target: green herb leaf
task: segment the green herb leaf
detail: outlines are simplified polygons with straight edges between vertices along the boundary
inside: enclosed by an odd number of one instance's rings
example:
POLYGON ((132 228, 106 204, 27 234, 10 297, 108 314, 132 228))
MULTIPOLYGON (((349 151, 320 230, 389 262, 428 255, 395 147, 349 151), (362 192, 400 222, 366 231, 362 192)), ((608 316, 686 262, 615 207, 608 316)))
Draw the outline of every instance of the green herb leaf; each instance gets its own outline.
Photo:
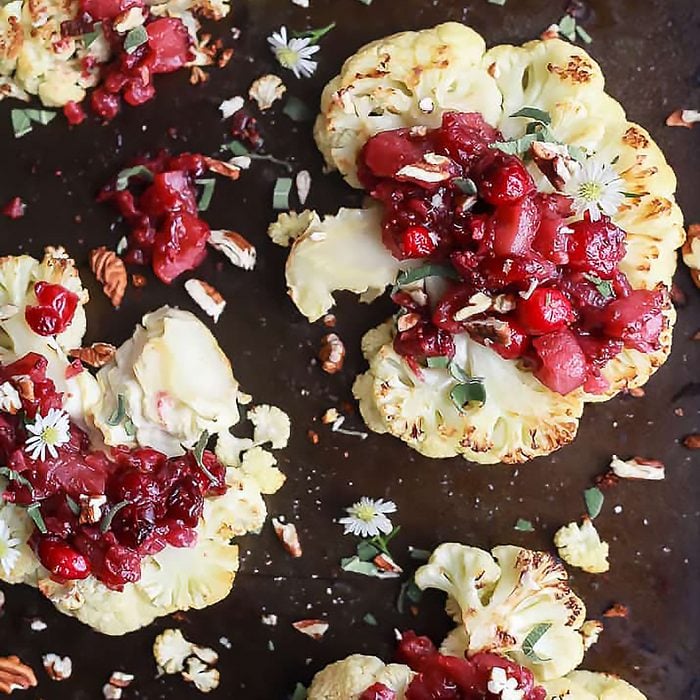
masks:
POLYGON ((229 149, 234 156, 237 157, 247 155, 250 153, 247 147, 241 142, 237 140, 235 140, 226 144, 225 147, 229 149))
POLYGON ((57 116, 55 111, 26 108, 15 108, 11 110, 11 121, 15 138, 20 138, 28 133, 33 129, 32 124, 35 123, 42 125, 47 125, 57 116))
POLYGON ((486 400, 486 393, 482 378, 472 378, 470 383, 458 384, 450 391, 450 398, 457 409, 462 413, 466 406, 472 402, 477 402, 483 405, 486 400))
POLYGON ((210 436, 209 432, 205 429, 200 436, 192 451, 198 466, 201 468, 204 467, 203 461, 203 457, 204 451, 208 443, 210 436))
POLYGON ((552 627, 552 623, 546 622, 548 623, 540 623, 534 626, 523 641, 522 650, 525 655, 532 660, 540 663, 550 660, 539 657, 534 650, 534 648, 539 641, 548 630, 552 627))
POLYGON ((124 420, 123 428, 127 436, 132 437, 136 436, 136 430, 133 422, 130 417, 126 416, 124 420))
POLYGON ((611 299, 615 297, 614 289, 611 281, 602 279, 601 277, 592 273, 584 273, 584 278, 594 284, 600 294, 607 299, 611 299))
POLYGON ((570 156, 580 163, 586 160, 587 156, 585 148, 577 146, 571 145, 567 145, 567 149, 570 156))
POLYGON ((40 508, 40 503, 33 503, 26 508, 27 513, 33 521, 40 533, 45 534, 47 533, 47 528, 41 513, 40 508))
POLYGON ((101 22, 96 22, 93 26, 92 30, 82 35, 82 39, 84 43, 85 48, 89 48, 103 33, 102 24, 101 22))
POLYGON ((531 521, 519 517, 514 527, 515 530, 521 532, 534 532, 535 529, 531 521))
POLYGON ((357 555, 360 560, 364 562, 371 562, 380 552, 379 548, 378 548, 369 541, 363 539, 357 546, 357 555))
POLYGON ((577 24, 576 27, 576 32, 579 36, 586 44, 590 44, 593 40, 591 36, 584 28, 577 24))
POLYGON ((426 363, 428 368, 434 368, 443 369, 448 367, 450 363, 450 359, 445 356, 438 356, 436 357, 430 357, 426 358, 426 363))
POLYGON ((310 39, 310 44, 316 44, 320 39, 331 31, 337 25, 333 21, 332 23, 324 27, 309 30, 302 32, 292 32, 292 36, 296 38, 306 38, 310 39))
POLYGON ((146 30, 143 26, 138 26, 128 32, 124 40, 123 49, 129 54, 133 53, 137 48, 148 42, 148 34, 146 30))
POLYGON ((345 571, 359 574, 371 577, 381 578, 381 571, 371 562, 367 561, 363 561, 357 556, 353 556, 351 557, 343 558, 341 561, 341 568, 345 571))
POLYGON ((400 531, 400 526, 395 526, 389 534, 385 535, 380 534, 373 537, 369 540, 367 542, 376 548, 380 552, 382 552, 391 558, 392 556, 390 552, 388 546, 391 541, 400 531))
MULTIPOLYGON (((307 696, 307 688, 300 683, 297 683, 294 691, 289 700, 306 700, 307 696)), ((274 645, 272 649, 274 651, 274 645)))
POLYGON ((416 584, 413 578, 412 578, 402 583, 396 605, 398 612, 404 614, 406 610, 406 600, 414 604, 418 604, 422 598, 423 592, 416 584))
POLYGON ((576 38, 576 21, 574 17, 566 13, 557 24, 559 33, 564 36, 569 40, 573 42, 576 38))
POLYGON ((595 519, 600 513, 602 509, 604 501, 604 496, 601 490, 597 487, 588 488, 584 493, 584 499, 588 513, 591 519, 595 519))
POLYGON ((430 557, 432 553, 431 551, 413 547, 409 547, 409 556, 413 559, 419 561, 427 561, 430 557))
POLYGON ((224 145, 224 147, 230 150, 234 157, 246 156, 253 160, 267 161, 285 167, 286 171, 292 172, 292 165, 288 162, 267 154, 256 153, 252 152, 242 143, 239 141, 235 140, 224 145))
POLYGON ((77 516, 80 515, 81 510, 79 506, 76 501, 67 494, 66 493, 65 499, 68 506, 72 513, 77 516))
POLYGON ((458 280, 459 276, 455 270, 451 266, 436 264, 428 264, 403 271, 398 275, 395 286, 400 287, 408 285, 419 280, 434 276, 458 280))
POLYGON ((121 424, 126 415, 126 410, 125 397, 121 394, 117 394, 117 405, 114 411, 107 420, 107 424, 110 426, 115 427, 121 424))
POLYGON ((198 203, 198 211, 205 211, 209 208, 215 187, 217 181, 213 178, 203 178, 201 179, 196 179, 195 182, 203 187, 202 193, 198 203))
POLYGON ((452 182, 459 190, 465 194, 470 195, 477 195, 477 187, 474 181, 470 178, 465 178, 459 177, 453 179, 452 182))
POLYGON ((552 120, 550 114, 547 112, 534 107, 526 106, 522 108, 509 116, 514 117, 521 117, 531 119, 546 125, 550 125, 552 120))
POLYGON ((377 618, 371 613, 366 613, 363 618, 363 622, 371 626, 377 626, 378 624, 377 618))
POLYGON ((292 179, 287 177, 281 177, 276 180, 273 192, 273 209, 278 210, 289 210, 289 197, 292 186, 292 179))
POLYGON ((532 133, 510 141, 496 142, 490 144, 490 148, 501 150, 503 152, 510 155, 518 155, 527 152, 532 144, 543 139, 539 133, 532 133))
POLYGON ((128 505, 128 501, 124 500, 116 504, 106 511, 102 518, 100 522, 100 532, 104 534, 108 531, 116 514, 122 509, 128 505))
POLYGON ((457 363, 453 361, 449 363, 449 370, 451 375, 454 379, 460 383, 468 384, 472 381, 472 377, 468 374, 460 367, 456 364, 457 363))
POLYGON ((136 165, 122 170, 118 173, 115 186, 117 190, 123 190, 127 188, 132 177, 137 177, 142 178, 150 182, 153 180, 153 174, 150 169, 143 165, 136 165))
POLYGON ((34 488, 30 481, 19 472, 7 467, 0 467, 0 476, 4 476, 10 480, 18 483, 19 485, 27 488, 33 499, 34 495, 34 488))
POLYGON ((313 111, 300 99, 291 95, 286 101, 283 107, 282 112, 294 122, 307 122, 313 120, 315 115, 313 111))

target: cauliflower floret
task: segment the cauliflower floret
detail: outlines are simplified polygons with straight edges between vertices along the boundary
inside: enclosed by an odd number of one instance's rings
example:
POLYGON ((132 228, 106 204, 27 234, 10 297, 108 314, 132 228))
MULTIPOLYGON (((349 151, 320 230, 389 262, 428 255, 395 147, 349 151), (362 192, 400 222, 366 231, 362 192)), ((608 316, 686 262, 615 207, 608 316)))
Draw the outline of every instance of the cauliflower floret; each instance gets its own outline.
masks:
POLYGON ((264 404, 250 409, 247 414, 247 418, 254 424, 254 435, 253 440, 256 445, 260 445, 270 442, 272 449, 282 449, 286 447, 290 438, 291 426, 289 416, 283 411, 277 407, 264 404))
POLYGON ((399 263, 382 243, 380 233, 381 210, 375 206, 370 209, 340 209, 336 216, 326 216, 322 221, 315 219, 311 224, 295 241, 290 252, 286 267, 286 278, 290 296, 301 312, 312 322, 324 315, 334 304, 333 292, 345 290, 361 295, 361 301, 370 302, 382 293, 386 287, 394 281, 399 269, 399 263))
POLYGON ((102 402, 91 411, 95 425, 103 435, 107 444, 148 445, 169 455, 183 454, 183 446, 193 446, 205 430, 212 434, 225 432, 240 419, 237 403, 238 384, 233 375, 230 363, 208 328, 191 313, 166 307, 146 315, 132 337, 119 348, 112 362, 101 369, 97 377, 103 396, 102 402), (111 425, 120 397, 134 430, 125 419, 117 425, 111 425))
POLYGON ((700 224, 694 224, 689 227, 687 240, 683 248, 683 261, 690 270, 692 278, 696 285, 700 288, 700 224))
POLYGON ((220 672, 216 669, 210 668, 196 657, 187 660, 187 669, 182 675, 185 680, 192 683, 201 693, 208 693, 218 688, 220 681, 220 672))
POLYGON ((608 560, 609 546, 607 542, 602 541, 591 519, 586 517, 580 526, 574 522, 564 526, 555 533, 554 541, 560 557, 569 565, 580 568, 589 573, 603 573, 609 571, 609 564, 608 560))
POLYGON ((299 214, 296 212, 284 212, 280 214, 275 222, 271 223, 268 229, 268 235, 273 242, 282 247, 288 247, 298 238, 303 234, 313 225, 318 226, 320 221, 316 212, 309 210, 305 210, 299 214))
POLYGON ((240 466, 241 460, 241 453, 249 449, 254 446, 253 440, 249 438, 238 438, 227 431, 219 433, 215 448, 215 454, 222 464, 227 466, 236 467, 240 466))
POLYGON ((254 480, 263 494, 274 494, 280 489, 286 479, 285 475, 275 466, 277 462, 276 458, 269 452, 259 447, 254 447, 243 454, 240 470, 244 474, 254 480))
POLYGON ((408 666, 400 664, 386 664, 376 657, 357 654, 327 666, 315 676, 307 694, 307 700, 357 700, 364 691, 375 683, 381 683, 396 693, 396 700, 404 700, 406 690, 415 674, 408 666))
POLYGON ((585 671, 574 671, 564 678, 543 683, 548 695, 548 700, 646 700, 646 696, 627 682, 613 675, 604 673, 585 671))
POLYGON ((604 626, 602 622, 598 620, 586 620, 579 630, 583 638, 584 646, 585 650, 587 650, 597 643, 604 629, 604 626))
POLYGON ((171 674, 182 672, 185 666, 185 660, 194 653, 193 644, 187 640, 179 629, 166 629, 155 638, 153 646, 153 654, 160 673, 171 674))
MULTIPOLYGON (((487 401, 482 405, 473 403, 460 411, 449 396, 457 382, 447 368, 425 368, 417 375, 403 357, 396 353, 390 341, 381 346, 369 360, 369 371, 356 380, 353 391, 360 404, 360 410, 369 427, 374 430, 380 416, 383 429, 400 438, 427 457, 449 457, 459 454, 470 460, 483 463, 509 462, 516 463, 550 452, 574 439, 583 407, 583 400, 576 393, 563 396, 548 389, 515 361, 505 360, 492 350, 478 343, 465 333, 455 336, 455 363, 469 375, 483 379, 487 401)), ((384 335, 385 327, 378 327, 375 337, 365 343, 366 348, 376 346, 375 339, 384 335)))
POLYGON ((459 655, 490 651, 508 656, 518 663, 531 669, 538 680, 557 678, 576 668, 583 658, 583 640, 578 631, 585 619, 585 606, 569 587, 567 573, 561 564, 548 553, 532 551, 513 546, 500 546, 493 549, 491 554, 477 548, 451 543, 439 545, 430 557, 429 562, 416 572, 415 581, 421 589, 432 587, 445 591, 454 602, 449 607, 461 624, 458 632, 452 634, 443 646, 443 652, 459 655), (531 638, 537 629, 545 631, 536 639, 531 638))

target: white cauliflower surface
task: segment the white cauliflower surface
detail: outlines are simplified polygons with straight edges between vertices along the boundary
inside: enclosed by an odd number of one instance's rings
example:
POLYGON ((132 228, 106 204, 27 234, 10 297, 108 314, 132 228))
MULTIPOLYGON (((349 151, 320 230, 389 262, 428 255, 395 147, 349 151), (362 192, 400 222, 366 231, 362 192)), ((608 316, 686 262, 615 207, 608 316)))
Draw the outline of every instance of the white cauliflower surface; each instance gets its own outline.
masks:
MULTIPOLYGON (((339 75, 326 86, 315 128, 316 141, 330 168, 338 169, 351 186, 358 187, 357 156, 368 138, 382 131, 406 127, 437 127, 446 111, 478 112, 509 139, 523 136, 529 120, 510 116, 525 106, 549 113, 553 139, 614 162, 625 191, 640 196, 626 199, 613 219, 627 233, 626 254, 620 266, 634 288, 670 287, 676 264, 676 250, 684 241, 683 216, 675 201, 676 178, 660 150, 643 127, 628 121, 622 107, 606 93, 601 67, 581 48, 557 39, 532 41, 520 47, 504 45, 487 50, 483 39, 469 27, 451 22, 430 29, 393 35, 364 46, 346 61, 339 75)), ((585 402, 607 400, 623 389, 639 387, 663 364, 670 351, 675 312, 669 302, 664 311, 666 326, 660 337, 660 348, 650 354, 627 348, 602 368, 609 387, 603 394, 586 394, 582 388, 563 398, 533 379, 527 368, 459 341, 487 384, 487 403, 480 409, 473 407, 460 416, 444 399, 449 383, 444 373, 427 371, 419 378, 387 347, 369 356, 370 370, 354 385, 364 418, 372 430, 394 434, 425 455, 444 458, 458 454, 476 462, 521 462, 549 453, 574 439, 585 402), (507 390, 514 385, 523 389, 521 394, 507 390)), ((366 261, 377 259, 381 246, 381 225, 373 209, 352 211, 354 226, 344 228, 344 236, 322 236, 313 243, 310 232, 338 226, 350 215, 345 209, 337 217, 315 218, 293 247, 286 266, 289 293, 303 314, 314 321, 330 308, 335 288, 374 295, 395 280, 399 263, 382 259, 372 267, 370 284, 368 265, 354 265, 356 251, 362 251, 366 261)), ((540 175, 537 179, 542 190, 552 191, 540 175)))
MULTIPOLYGON (((94 577, 62 583, 51 580, 28 543, 35 527, 26 510, 2 501, 0 515, 11 540, 19 540, 9 571, 0 566, 0 579, 10 583, 25 583, 38 588, 61 612, 75 617, 104 634, 120 635, 147 625, 156 618, 179 610, 200 609, 222 600, 230 591, 239 566, 238 549, 232 539, 261 529, 268 513, 261 493, 274 493, 285 481, 273 455, 258 446, 253 438, 235 438, 228 430, 238 422, 238 385, 229 363, 211 333, 191 314, 166 307, 146 316, 133 337, 118 350, 115 360, 100 371, 97 382, 86 370, 79 375, 88 385, 90 402, 76 389, 75 413, 87 424, 95 443, 154 447, 171 455, 183 453, 180 443, 193 444, 204 430, 241 444, 235 455, 218 454, 226 468, 227 493, 206 498, 194 547, 169 547, 142 560, 142 576, 137 583, 127 584, 122 591, 111 590, 94 577), (117 396, 125 396, 124 407, 136 430, 133 438, 109 424, 109 414, 115 410, 117 396), (192 362, 201 365, 201 371, 192 372, 192 362)), ((64 348, 80 347, 86 323, 82 304, 88 300, 70 259, 49 257, 41 264, 25 256, 0 260, 0 270, 6 271, 0 289, 0 305, 22 308, 33 301, 32 280, 48 279, 65 285, 82 296, 72 327, 52 342, 34 335, 18 312, 3 322, 2 363, 8 363, 33 350, 49 357, 51 375, 63 379, 68 363, 64 348)), ((261 405, 255 413, 255 439, 278 450, 286 445, 289 435, 289 418, 276 407, 261 405)), ((0 491, 4 490, 7 481, 0 476, 0 491)))
POLYGON ((582 525, 572 522, 562 527, 555 533, 554 542, 561 557, 564 561, 572 566, 580 568, 589 573, 606 573, 610 567, 608 560, 609 546, 607 542, 602 541, 598 532, 590 518, 584 518, 582 525))
POLYGON ((501 546, 494 548, 491 554, 478 548, 447 542, 436 549, 427 563, 416 572, 415 581, 420 588, 438 588, 448 594, 448 610, 460 625, 445 641, 441 650, 454 656, 488 651, 504 655, 532 670, 538 681, 561 677, 581 664, 584 653, 583 636, 578 632, 585 619, 585 604, 570 590, 567 572, 552 555, 513 546, 501 546))
POLYGON ((548 700, 646 700, 646 696, 627 682, 611 674, 586 671, 573 671, 562 679, 542 683, 548 693, 548 700))

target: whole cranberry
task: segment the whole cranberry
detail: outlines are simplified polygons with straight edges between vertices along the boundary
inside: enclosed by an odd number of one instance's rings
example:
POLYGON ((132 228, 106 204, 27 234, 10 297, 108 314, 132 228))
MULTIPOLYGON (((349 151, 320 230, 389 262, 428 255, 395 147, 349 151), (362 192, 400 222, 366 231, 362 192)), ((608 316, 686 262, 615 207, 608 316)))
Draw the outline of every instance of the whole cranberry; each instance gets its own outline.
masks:
POLYGON ((63 540, 45 537, 39 539, 38 550, 38 557, 44 567, 58 580, 81 580, 87 578, 91 572, 91 568, 87 559, 63 540))
POLYGON ((416 326, 406 331, 397 334, 394 340, 394 349, 398 354, 409 357, 435 357, 442 356, 453 357, 455 350, 451 334, 426 322, 419 322, 416 326))
POLYGON ((365 145, 360 156, 360 160, 374 177, 387 178, 393 178, 402 167, 421 161, 429 146, 423 138, 412 136, 409 129, 401 129, 381 132, 370 138, 365 145))
POLYGON ((34 290, 37 300, 37 305, 27 306, 25 310, 25 319, 32 330, 39 335, 46 336, 58 335, 66 330, 72 321, 79 301, 78 296, 61 285, 39 281, 34 284, 34 290))
POLYGON ((161 495, 160 485, 153 476, 136 469, 123 469, 115 474, 111 480, 109 486, 109 495, 116 502, 127 501, 133 503, 153 502, 159 499, 161 495))
POLYGON ((576 317, 571 303, 561 291, 555 288, 537 287, 527 299, 520 299, 517 304, 517 315, 518 319, 527 332, 532 335, 543 335, 567 326, 573 322, 576 317))
POLYGON ((489 152, 488 145, 501 138, 501 134, 487 123, 479 112, 468 113, 448 112, 443 115, 441 128, 436 135, 437 144, 455 160, 467 168, 478 158, 489 152))
POLYGON ((480 272, 483 276, 486 286, 493 291, 509 288, 521 291, 526 291, 534 281, 541 285, 551 282, 557 279, 559 275, 557 268, 553 263, 534 253, 526 256, 486 258, 480 266, 480 272))
POLYGON ((572 224, 573 232, 570 237, 568 250, 569 260, 569 265, 572 269, 596 273, 606 276, 612 275, 625 253, 625 232, 614 224, 607 216, 603 216, 597 221, 591 221, 587 212, 584 219, 572 224))
POLYGON ((546 194, 538 193, 535 198, 540 214, 540 224, 532 244, 532 248, 544 257, 557 265, 566 265, 569 261, 568 247, 571 234, 571 230, 564 221, 571 215, 569 198, 554 194, 546 194))
POLYGON ((187 480, 183 479, 174 486, 167 499, 168 511, 168 516, 183 523, 187 527, 196 527, 202 514, 204 502, 200 489, 191 479, 187 480))
POLYGON ((413 630, 408 630, 402 634, 396 653, 396 658, 397 662, 406 664, 416 671, 420 671, 439 653, 431 640, 425 636, 419 636, 413 630))
POLYGON ((400 247, 404 258, 423 258, 428 257, 437 249, 437 239, 428 229, 423 226, 416 225, 408 228, 402 232, 400 240, 400 247))
POLYGON ((156 233, 153 252, 153 268, 156 275, 164 282, 169 284, 183 272, 194 269, 200 265, 206 256, 206 245, 210 230, 208 225, 196 215, 183 211, 169 213, 156 233))
POLYGON ((573 332, 566 328, 533 339, 532 344, 539 362, 539 367, 535 370, 534 374, 542 383, 553 391, 565 395, 579 387, 585 382, 588 370, 586 358, 573 332))
POLYGON ((534 181, 521 160, 515 156, 496 151, 485 155, 476 165, 474 169, 474 178, 477 185, 479 196, 487 202, 495 206, 515 203, 536 190, 534 181))

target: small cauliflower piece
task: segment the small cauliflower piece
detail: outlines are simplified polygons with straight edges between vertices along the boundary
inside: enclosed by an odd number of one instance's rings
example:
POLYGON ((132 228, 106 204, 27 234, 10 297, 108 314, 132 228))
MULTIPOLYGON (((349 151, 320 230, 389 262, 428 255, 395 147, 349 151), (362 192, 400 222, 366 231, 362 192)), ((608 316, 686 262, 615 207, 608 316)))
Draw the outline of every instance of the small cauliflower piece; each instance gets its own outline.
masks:
POLYGON ((407 688, 415 674, 408 666, 401 664, 386 664, 377 657, 355 654, 328 666, 316 674, 308 691, 307 700, 357 700, 364 691, 375 683, 380 683, 394 691, 397 700, 404 700, 407 688))
POLYGON ((700 224, 694 224, 688 227, 687 239, 683 247, 683 261, 689 269, 693 280, 698 287, 700 287, 700 224))
POLYGON ((290 296, 300 311, 312 322, 323 316, 335 303, 333 294, 338 291, 349 291, 361 295, 361 301, 370 302, 381 294, 388 285, 394 282, 399 269, 399 263, 382 243, 380 230, 381 210, 376 207, 366 209, 342 209, 334 216, 327 216, 321 221, 316 217, 301 235, 296 238, 289 255, 286 266, 286 278, 290 296))
POLYGON ((290 438, 291 426, 289 416, 278 407, 264 404, 253 407, 247 413, 247 418, 254 424, 254 433, 253 440, 256 445, 271 444, 272 449, 282 449, 286 447, 290 438))
POLYGON ((119 348, 112 362, 101 369, 97 376, 104 399, 91 411, 94 424, 104 436, 107 445, 148 445, 171 456, 184 453, 183 446, 193 446, 205 430, 211 435, 226 431, 240 419, 237 403, 238 386, 229 361, 206 326, 191 313, 164 306, 157 311, 146 315, 132 337, 119 348), (126 420, 117 425, 110 424, 120 396, 134 428, 130 435, 126 420))
POLYGON ((215 453, 220 462, 226 466, 235 467, 240 466, 241 460, 241 453, 249 449, 254 446, 253 440, 249 438, 239 438, 233 435, 229 431, 224 431, 218 435, 215 449, 215 453))
POLYGON ((576 668, 583 658, 584 646, 579 630, 585 619, 585 606, 569 587, 568 576, 563 566, 551 555, 514 546, 500 546, 493 549, 491 554, 481 549, 447 542, 435 549, 427 564, 416 571, 415 580, 420 589, 437 588, 446 592, 451 600, 448 610, 462 626, 443 643, 442 652, 457 655, 490 652, 505 655, 518 663, 531 669, 538 680, 557 678, 576 668), (547 625, 547 629, 530 650, 526 640, 538 625, 547 625))
POLYGON ((293 211, 280 213, 276 221, 271 224, 268 229, 268 235, 273 242, 282 247, 288 247, 299 237, 313 224, 318 224, 319 220, 316 212, 309 210, 305 210, 299 214, 293 211))
POLYGON ((564 678, 543 683, 548 695, 548 700, 646 700, 646 696, 627 682, 611 674, 586 671, 573 671, 564 678))
POLYGON ((241 472, 255 481, 262 494, 275 494, 283 484, 286 479, 285 475, 275 466, 277 462, 276 458, 269 452, 259 447, 254 447, 243 454, 242 461, 240 467, 241 472))
POLYGON ((604 626, 602 622, 598 620, 586 620, 579 630, 583 638, 585 651, 589 649, 599 641, 600 636, 604 630, 604 626))
POLYGON ((182 674, 183 678, 194 685, 196 689, 203 693, 208 693, 218 688, 220 681, 220 672, 216 669, 210 668, 198 658, 192 657, 187 660, 187 668, 182 674))
POLYGON ((179 629, 166 629, 156 637, 153 646, 153 654, 160 673, 171 674, 179 673, 183 671, 185 667, 185 660, 194 653, 192 643, 187 640, 179 629))
POLYGON ((608 556, 609 550, 609 544, 601 540, 598 532, 590 518, 585 517, 581 525, 574 522, 564 526, 555 533, 554 542, 560 557, 568 564, 594 574, 607 572, 609 568, 608 556))

